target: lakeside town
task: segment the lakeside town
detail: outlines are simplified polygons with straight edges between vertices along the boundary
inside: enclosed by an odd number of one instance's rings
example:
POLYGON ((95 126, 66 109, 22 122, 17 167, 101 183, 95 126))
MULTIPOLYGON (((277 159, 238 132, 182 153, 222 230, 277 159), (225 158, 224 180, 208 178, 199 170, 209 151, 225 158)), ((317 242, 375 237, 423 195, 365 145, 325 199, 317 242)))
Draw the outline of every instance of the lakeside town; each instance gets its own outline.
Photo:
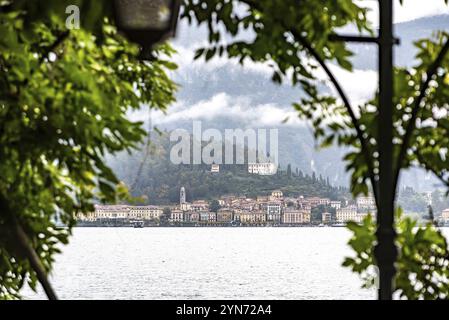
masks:
MULTIPOLYGON (((164 206, 148 205, 141 206, 131 205, 96 205, 94 212, 78 216, 78 226, 132 226, 136 227, 155 226, 291 226, 344 226, 347 222, 352 221, 359 223, 369 214, 375 215, 376 210, 374 197, 370 196, 359 197, 354 200, 337 201, 319 197, 286 197, 281 190, 273 190, 271 194, 258 196, 254 199, 241 196, 228 195, 212 201, 198 200, 187 202, 185 188, 181 187, 179 197, 179 203, 175 205, 164 206)), ((443 224, 449 223, 449 208, 442 212, 440 219, 443 224)))

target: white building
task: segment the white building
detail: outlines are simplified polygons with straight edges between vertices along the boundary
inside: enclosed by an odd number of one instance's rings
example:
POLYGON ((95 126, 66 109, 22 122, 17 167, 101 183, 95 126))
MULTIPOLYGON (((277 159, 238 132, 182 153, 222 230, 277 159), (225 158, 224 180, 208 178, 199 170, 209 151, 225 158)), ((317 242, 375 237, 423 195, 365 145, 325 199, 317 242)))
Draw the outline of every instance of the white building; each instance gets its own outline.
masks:
POLYGON ((184 211, 190 211, 191 209, 191 204, 187 202, 182 203, 180 205, 180 209, 184 211))
POLYGON ((163 212, 163 210, 157 206, 140 206, 118 205, 95 205, 95 212, 84 217, 78 217, 82 220, 114 219, 131 219, 148 220, 152 220, 159 219, 163 212))
POLYGON ((368 212, 360 213, 357 212, 357 207, 355 206, 347 206, 349 207, 341 208, 336 210, 336 221, 339 223, 346 223, 350 221, 355 221, 353 222, 361 223, 364 218, 368 215, 368 212))
POLYGON ((160 218, 163 213, 162 209, 156 206, 128 206, 128 219, 132 219, 155 220, 160 218))
POLYGON ((358 197, 356 200, 358 210, 359 209, 369 210, 373 210, 376 209, 376 205, 374 197, 370 196, 365 196, 367 197, 358 197))
POLYGON ((441 217, 445 223, 448 223, 449 221, 449 208, 444 210, 443 209, 441 217))
POLYGON ((357 208, 354 206, 347 206, 349 207, 341 208, 336 210, 336 221, 339 223, 345 223, 349 221, 356 221, 358 218, 357 212, 357 208))
POLYGON ((264 175, 272 175, 276 174, 277 170, 277 168, 276 164, 272 163, 248 163, 248 172, 253 174, 264 175))
POLYGON ((128 218, 129 208, 127 205, 95 205, 95 209, 94 216, 95 219, 124 219, 128 218))
POLYGON ((340 209, 341 207, 341 201, 330 201, 330 207, 337 209, 340 209))
POLYGON ((322 215, 322 223, 325 224, 330 224, 332 221, 332 217, 331 213, 325 212, 323 212, 322 215))
POLYGON ((296 209, 286 208, 288 209, 285 209, 283 214, 282 221, 285 224, 303 224, 310 223, 310 217, 311 215, 310 210, 298 209, 300 210, 296 209))
POLYGON ((280 223, 281 221, 281 203, 279 202, 269 202, 266 207, 267 219, 267 221, 275 223, 280 223))
POLYGON ((211 167, 211 172, 214 173, 219 173, 220 171, 220 166, 217 164, 212 164, 211 167))
POLYGON ((177 209, 173 209, 172 211, 171 209, 170 220, 170 221, 175 222, 182 222, 184 219, 184 212, 181 210, 177 209))

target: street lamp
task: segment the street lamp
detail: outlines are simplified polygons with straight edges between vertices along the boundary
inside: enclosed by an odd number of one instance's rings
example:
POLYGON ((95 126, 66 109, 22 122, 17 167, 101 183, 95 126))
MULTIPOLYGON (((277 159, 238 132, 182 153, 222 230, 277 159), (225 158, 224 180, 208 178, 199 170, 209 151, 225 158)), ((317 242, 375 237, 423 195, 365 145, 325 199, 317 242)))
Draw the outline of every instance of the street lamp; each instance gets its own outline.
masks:
POLYGON ((126 35, 129 40, 138 44, 141 46, 144 59, 151 57, 151 49, 154 45, 175 35, 176 28, 179 12, 180 4, 180 0, 114 0, 114 7, 116 22, 118 29, 126 35))
POLYGON ((331 40, 354 42, 376 43, 378 47, 379 69, 379 83, 378 136, 379 160, 378 191, 379 204, 377 216, 377 244, 374 249, 374 253, 379 269, 379 288, 378 292, 380 300, 392 300, 394 289, 393 283, 396 272, 395 265, 398 253, 395 243, 396 233, 394 227, 394 204, 395 184, 393 180, 394 173, 393 162, 393 96, 394 92, 393 71, 393 57, 394 45, 400 42, 393 36, 393 4, 391 0, 379 0, 379 33, 378 37, 354 36, 344 36, 334 35, 331 40))

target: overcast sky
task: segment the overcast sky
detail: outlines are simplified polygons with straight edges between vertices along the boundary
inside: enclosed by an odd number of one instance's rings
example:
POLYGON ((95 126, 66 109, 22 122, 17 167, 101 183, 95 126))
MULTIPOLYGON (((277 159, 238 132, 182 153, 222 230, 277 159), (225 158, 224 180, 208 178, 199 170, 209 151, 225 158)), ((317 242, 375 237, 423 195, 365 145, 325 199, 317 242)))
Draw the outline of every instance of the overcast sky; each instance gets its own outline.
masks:
MULTIPOLYGON (((394 22, 396 23, 408 21, 424 17, 442 14, 449 14, 449 6, 445 4, 445 0, 404 0, 402 5, 400 5, 399 0, 395 0, 394 13, 394 22)), ((372 9, 369 17, 375 26, 378 24, 378 0, 360 0, 358 4, 368 7, 372 9)))
MULTIPOLYGON (((256 104, 247 96, 238 97, 230 95, 226 90, 227 84, 223 83, 223 91, 217 91, 213 97, 205 96, 203 101, 190 103, 180 99, 170 107, 168 114, 154 113, 154 123, 162 125, 178 121, 182 119, 187 120, 201 119, 210 120, 221 115, 225 109, 227 114, 242 120, 247 119, 250 123, 269 125, 280 124, 287 116, 292 124, 296 123, 295 118, 295 111, 289 106, 281 106, 274 103, 256 104)), ((185 80, 196 74, 196 71, 209 75, 219 68, 226 67, 231 73, 242 72, 242 68, 235 60, 221 59, 215 58, 207 63, 202 60, 192 62, 194 49, 206 43, 206 33, 192 32, 195 27, 187 27, 185 23, 181 23, 178 32, 178 40, 184 40, 174 44, 179 53, 174 57, 180 66, 177 75, 185 80)), ((369 71, 355 70, 351 73, 331 65, 333 71, 347 92, 353 105, 357 105, 372 97, 377 87, 377 71, 369 71)), ((395 0, 394 22, 398 23, 441 14, 449 14, 449 7, 441 0, 405 0, 403 5, 399 5, 399 0, 395 0)), ((244 70, 256 73, 270 81, 272 70, 266 65, 247 62, 244 70)), ((369 6, 372 10, 369 17, 375 27, 378 19, 378 0, 360 0, 359 5, 369 6)), ((189 91, 189 81, 182 81, 183 89, 189 91)), ((201 81, 201 79, 191 79, 191 81, 201 81)), ((242 75, 242 81, 246 78, 242 75)), ((326 78, 323 73, 322 78, 326 78)), ((143 115, 139 114, 139 118, 143 115)))

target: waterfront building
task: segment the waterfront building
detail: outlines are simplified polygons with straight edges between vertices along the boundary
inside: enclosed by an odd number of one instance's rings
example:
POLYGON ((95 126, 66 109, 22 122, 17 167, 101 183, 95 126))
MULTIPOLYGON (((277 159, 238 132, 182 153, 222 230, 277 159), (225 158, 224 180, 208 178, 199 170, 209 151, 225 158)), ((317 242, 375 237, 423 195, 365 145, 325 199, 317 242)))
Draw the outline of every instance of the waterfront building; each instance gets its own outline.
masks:
POLYGON ((286 208, 283 213, 282 222, 286 224, 303 224, 310 223, 310 213, 307 211, 302 209, 286 208))
POLYGON ((281 221, 281 203, 279 202, 269 202, 266 207, 267 221, 272 223, 279 224, 281 221))
POLYGON ((170 221, 173 222, 182 222, 184 218, 184 212, 182 210, 178 209, 172 209, 171 212, 170 217, 170 221))
POLYGON ((85 217, 80 217, 80 220, 87 221, 93 221, 101 219, 122 219, 155 220, 159 220, 164 211, 160 207, 151 205, 145 206, 116 205, 95 205, 95 211, 91 213, 85 217))
POLYGON ((76 219, 80 221, 86 221, 91 222, 96 220, 96 215, 95 210, 94 212, 82 213, 80 213, 76 214, 76 219))
POLYGON ((196 211, 206 211, 209 209, 209 205, 207 201, 203 200, 197 200, 193 202, 192 201, 190 208, 191 206, 191 210, 196 211))
POLYGON ((233 213, 231 209, 223 208, 222 208, 218 210, 217 215, 217 219, 216 217, 217 222, 226 223, 228 223, 232 221, 233 219, 233 213))
POLYGON ((266 212, 261 210, 256 210, 252 212, 254 217, 254 222, 259 224, 266 223, 266 212))
POLYGON ((216 213, 207 211, 202 211, 198 213, 200 214, 199 215, 200 221, 205 223, 216 222, 216 213))
POLYGON ((240 222, 243 224, 264 224, 266 221, 266 213, 262 211, 255 211, 251 212, 245 211, 241 213, 240 218, 240 222))
POLYGON ((341 208, 336 210, 336 221, 340 223, 345 223, 349 221, 357 221, 359 218, 357 212, 357 207, 355 206, 347 206, 349 207, 341 208))
POLYGON ((241 216, 243 213, 243 211, 241 209, 237 208, 233 210, 233 220, 237 222, 241 222, 241 216))
POLYGON ((306 224, 310 224, 311 222, 311 210, 310 208, 308 209, 302 209, 303 215, 303 222, 306 224))
POLYGON ((95 205, 94 220, 101 219, 126 219, 128 218, 129 208, 127 205, 95 205))
POLYGON ((159 220, 162 214, 163 214, 163 210, 160 207, 156 206, 148 205, 150 206, 128 206, 128 218, 131 219, 152 220, 159 220))
POLYGON ((373 196, 361 196, 363 197, 358 197, 356 200, 357 208, 360 210, 375 210, 376 208, 375 200, 373 196))
POLYGON ((196 222, 200 221, 200 216, 199 212, 195 211, 190 211, 189 214, 189 221, 192 222, 196 222))
POLYGON ((211 222, 216 222, 217 220, 217 214, 214 212, 210 212, 212 211, 208 212, 209 216, 209 217, 208 221, 211 222))
MULTIPOLYGON (((332 214, 328 212, 324 212, 323 214, 322 212, 322 223, 325 224, 331 224, 332 220, 332 214)), ((339 207, 338 209, 340 209, 339 207)))
POLYGON ((191 211, 184 211, 183 209, 183 222, 190 222, 191 218, 190 219, 191 213, 191 211))

